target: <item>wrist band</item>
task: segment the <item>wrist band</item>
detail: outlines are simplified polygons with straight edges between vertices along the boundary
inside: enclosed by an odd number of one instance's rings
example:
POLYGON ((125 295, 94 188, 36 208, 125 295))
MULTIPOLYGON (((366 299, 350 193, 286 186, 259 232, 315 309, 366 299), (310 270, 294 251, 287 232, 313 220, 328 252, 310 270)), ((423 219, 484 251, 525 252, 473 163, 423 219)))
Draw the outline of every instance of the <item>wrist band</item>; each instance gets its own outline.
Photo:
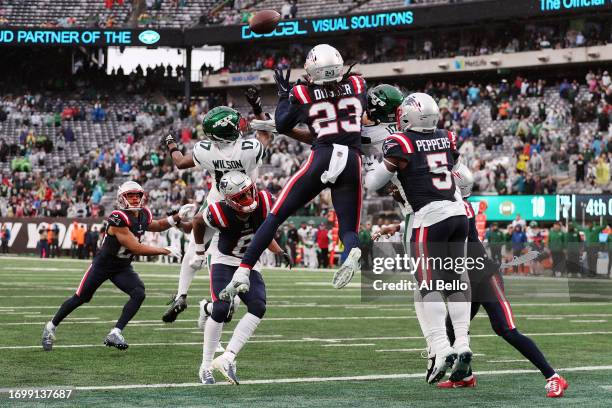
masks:
POLYGON ((170 216, 166 218, 167 222, 172 226, 174 226, 178 223, 174 220, 173 216, 170 216))
POLYGON ((195 244, 196 253, 197 252, 204 252, 206 251, 205 244, 195 244))

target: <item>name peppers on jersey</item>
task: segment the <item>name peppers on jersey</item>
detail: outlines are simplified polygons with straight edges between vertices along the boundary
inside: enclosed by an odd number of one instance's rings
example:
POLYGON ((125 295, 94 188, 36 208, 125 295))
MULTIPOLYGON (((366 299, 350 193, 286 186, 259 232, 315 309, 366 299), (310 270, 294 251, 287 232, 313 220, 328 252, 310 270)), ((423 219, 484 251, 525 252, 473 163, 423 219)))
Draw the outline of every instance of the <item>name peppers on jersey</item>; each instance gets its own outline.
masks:
POLYGON ((273 198, 270 193, 264 190, 258 192, 257 199, 258 205, 254 212, 246 214, 240 213, 223 201, 216 202, 209 205, 204 212, 204 220, 208 226, 217 230, 212 239, 208 251, 212 258, 211 261, 212 264, 218 263, 233 266, 239 266, 242 258, 248 247, 256 231, 263 222, 270 211, 274 202, 273 198))

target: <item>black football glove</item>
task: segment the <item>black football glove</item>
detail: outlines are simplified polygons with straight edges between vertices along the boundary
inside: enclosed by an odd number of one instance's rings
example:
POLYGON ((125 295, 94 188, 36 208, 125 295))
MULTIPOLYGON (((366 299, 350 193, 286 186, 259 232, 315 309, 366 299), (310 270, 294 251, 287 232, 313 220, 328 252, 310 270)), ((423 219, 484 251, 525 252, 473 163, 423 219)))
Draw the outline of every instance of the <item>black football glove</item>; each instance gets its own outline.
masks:
POLYGON ((282 262, 287 264, 290 270, 291 268, 292 270, 293 262, 291 256, 286 252, 284 250, 281 254, 282 260, 282 262))
POLYGON ((168 149, 172 143, 173 144, 177 145, 177 143, 172 134, 169 134, 163 138, 163 142, 166 146, 168 149))
POLYGON ((258 89, 253 86, 249 86, 245 92, 245 97, 247 101, 251 106, 255 115, 258 115, 262 113, 261 97, 258 89))
POLYGON ((278 95, 280 97, 289 97, 290 84, 289 80, 291 72, 290 67, 286 72, 285 76, 282 69, 275 69, 274 74, 274 78, 277 85, 278 95))

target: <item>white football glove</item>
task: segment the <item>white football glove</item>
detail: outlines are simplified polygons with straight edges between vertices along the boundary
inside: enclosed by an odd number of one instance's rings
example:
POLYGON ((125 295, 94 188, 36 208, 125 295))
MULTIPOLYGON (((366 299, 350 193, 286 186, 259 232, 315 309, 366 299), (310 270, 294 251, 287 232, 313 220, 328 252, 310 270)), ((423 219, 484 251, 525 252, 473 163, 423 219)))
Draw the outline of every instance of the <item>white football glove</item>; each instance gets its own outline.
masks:
POLYGON ((195 254, 194 256, 189 263, 189 266, 195 270, 199 270, 203 268, 206 263, 206 254, 195 254))
POLYGON ((239 293, 249 292, 250 286, 250 282, 249 278, 250 274, 250 270, 242 267, 239 267, 234 274, 230 283, 219 293, 219 297, 221 300, 230 301, 239 293))
POLYGON ((275 122, 273 119, 267 120, 253 119, 251 122, 251 127, 254 131, 255 130, 270 132, 277 132, 275 124, 275 122))
POLYGON ((194 216, 197 208, 195 204, 184 204, 179 210, 178 214, 182 222, 191 222, 191 220, 194 216))
POLYGON ((172 246, 168 246, 163 248, 169 251, 171 251, 166 255, 168 256, 179 259, 179 261, 182 257, 182 253, 180 248, 172 246))

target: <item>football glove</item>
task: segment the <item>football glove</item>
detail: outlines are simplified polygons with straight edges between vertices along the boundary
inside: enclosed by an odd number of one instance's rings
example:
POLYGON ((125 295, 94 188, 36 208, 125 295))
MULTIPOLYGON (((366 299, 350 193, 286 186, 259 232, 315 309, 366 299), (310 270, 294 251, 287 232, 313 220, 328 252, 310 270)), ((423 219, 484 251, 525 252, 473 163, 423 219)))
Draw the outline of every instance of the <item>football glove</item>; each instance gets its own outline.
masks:
POLYGON ((191 203, 190 204, 186 204, 182 206, 178 212, 179 218, 184 222, 190 222, 191 220, 194 216, 196 212, 196 205, 191 203))
POLYGON ((292 269, 293 263, 291 256, 286 252, 284 250, 281 254, 282 262, 286 264, 290 268, 288 269, 292 269))
POLYGON ((168 256, 179 259, 179 261, 182 257, 181 249, 177 247, 172 246, 168 246, 163 248, 167 250, 170 252, 166 255, 168 256))
POLYGON ((275 122, 273 119, 267 120, 263 120, 255 119, 251 121, 251 128, 254 130, 269 132, 277 132, 275 124, 275 122))
POLYGON ((290 84, 289 77, 290 79, 291 69, 289 68, 286 72, 285 76, 282 69, 275 69, 274 73, 274 77, 277 87, 279 97, 289 97, 290 84))
POLYGON ((170 145, 173 144, 177 145, 177 143, 172 134, 169 134, 163 138, 163 141, 167 148, 168 146, 168 149, 170 145))
POLYGON ((250 270, 242 267, 239 267, 235 272, 230 283, 219 293, 219 297, 221 300, 230 301, 239 293, 249 292, 250 286, 250 282, 249 278, 250 274, 250 270))
POLYGON ((206 262, 206 255, 204 254, 195 254, 195 256, 193 257, 189 263, 189 265, 192 269, 197 270, 198 270, 202 269, 206 262))
POLYGON ((258 89, 253 86, 249 86, 245 92, 245 97, 247 101, 251 106, 255 115, 258 115, 262 113, 261 97, 258 89))

